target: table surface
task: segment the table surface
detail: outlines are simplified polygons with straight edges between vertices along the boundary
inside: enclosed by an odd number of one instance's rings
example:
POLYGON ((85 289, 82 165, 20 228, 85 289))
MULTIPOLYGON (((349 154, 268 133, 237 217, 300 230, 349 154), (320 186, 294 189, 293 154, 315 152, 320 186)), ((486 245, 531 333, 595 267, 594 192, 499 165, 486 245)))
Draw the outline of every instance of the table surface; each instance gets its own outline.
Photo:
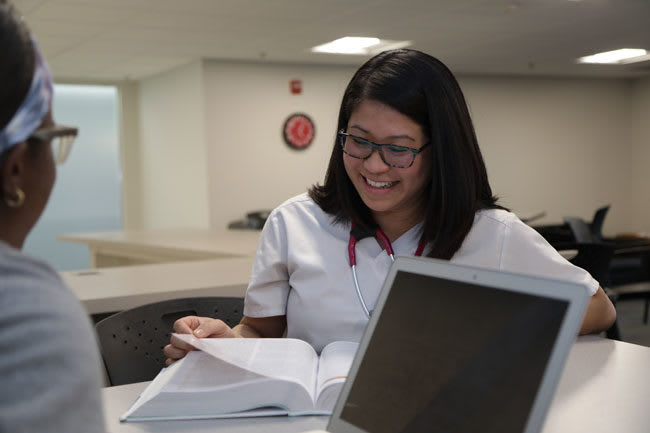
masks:
POLYGON ((261 231, 247 230, 230 230, 196 229, 189 228, 187 229, 144 230, 132 230, 108 232, 62 234, 56 238, 61 241, 87 244, 91 248, 109 247, 125 249, 134 248, 142 250, 148 249, 156 251, 163 251, 193 253, 201 253, 218 256, 226 255, 233 256, 251 256, 255 255, 261 231))
POLYGON ((95 269, 80 271, 63 271, 60 275, 81 301, 89 314, 95 314, 119 311, 153 302, 183 297, 206 296, 232 296, 243 297, 250 277, 254 257, 213 259, 209 260, 95 269))
MULTIPOLYGON (((631 433, 647 433, 650 429, 650 412, 647 407, 650 400, 650 348, 596 337, 580 337, 572 349, 542 431, 546 433, 575 432, 604 433, 622 432, 631 433)), ((163 421, 131 423, 119 423, 119 416, 126 411, 149 382, 103 388, 104 405, 108 432, 114 433, 157 432, 161 433, 180 432, 184 433, 231 432, 289 433, 326 428, 328 418, 323 416, 254 418, 177 421, 163 421)))

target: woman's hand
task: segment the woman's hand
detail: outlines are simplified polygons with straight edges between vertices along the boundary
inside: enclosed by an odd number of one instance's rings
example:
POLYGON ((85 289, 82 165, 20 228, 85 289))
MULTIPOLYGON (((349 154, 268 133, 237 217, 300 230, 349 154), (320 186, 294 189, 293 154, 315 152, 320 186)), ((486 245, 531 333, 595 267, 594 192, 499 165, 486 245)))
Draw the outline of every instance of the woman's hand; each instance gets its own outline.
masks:
MULTIPOLYGON (((232 338, 236 336, 232 329, 225 323, 221 320, 206 317, 186 316, 176 321, 173 326, 174 333, 183 334, 192 334, 198 338, 232 338)), ((164 347, 163 352, 167 358, 165 362, 167 366, 182 358, 190 351, 194 349, 192 346, 184 342, 172 335, 170 343, 164 347)))
MULTIPOLYGON (((286 316, 274 316, 259 318, 243 317, 240 324, 231 328, 221 320, 205 317, 187 316, 175 321, 173 328, 175 333, 184 334, 192 334, 198 338, 281 338, 286 330, 286 316)), ((173 335, 169 344, 163 348, 163 352, 167 358, 165 362, 167 366, 184 357, 189 351, 194 350, 193 346, 182 341, 173 335)))

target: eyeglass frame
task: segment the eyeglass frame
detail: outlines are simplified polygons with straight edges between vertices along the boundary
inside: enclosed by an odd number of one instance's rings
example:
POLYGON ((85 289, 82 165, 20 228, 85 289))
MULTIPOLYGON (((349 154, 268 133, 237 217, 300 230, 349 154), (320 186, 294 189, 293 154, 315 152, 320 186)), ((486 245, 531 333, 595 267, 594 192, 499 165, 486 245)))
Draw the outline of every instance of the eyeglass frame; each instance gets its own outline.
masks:
POLYGON ((375 149, 377 150, 383 162, 390 167, 401 168, 408 168, 412 166, 415 160, 416 156, 432 143, 430 142, 426 143, 418 149, 414 149, 409 147, 391 144, 378 144, 364 138, 351 134, 345 132, 341 129, 337 134, 343 152, 347 155, 354 158, 364 160, 369 159, 375 149), (386 161, 383 151, 384 147, 396 149, 402 151, 408 151, 413 154, 413 158, 410 164, 406 166, 401 166, 392 164, 386 161), (345 150, 345 142, 348 136, 349 137, 364 143, 370 145, 371 149, 370 153, 365 157, 354 156, 345 150))
POLYGON ((56 124, 54 126, 39 128, 31 133, 28 139, 34 139, 40 141, 49 143, 56 139, 62 139, 68 137, 73 137, 62 152, 61 145, 57 150, 57 155, 55 155, 56 164, 61 165, 66 161, 71 149, 72 145, 78 134, 78 128, 74 127, 56 124))

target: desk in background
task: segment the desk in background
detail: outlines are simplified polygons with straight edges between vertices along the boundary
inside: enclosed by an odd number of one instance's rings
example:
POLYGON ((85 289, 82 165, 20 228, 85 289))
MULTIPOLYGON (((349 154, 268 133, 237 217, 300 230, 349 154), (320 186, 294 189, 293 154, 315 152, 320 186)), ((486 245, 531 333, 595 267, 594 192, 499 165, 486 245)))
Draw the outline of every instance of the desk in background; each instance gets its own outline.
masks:
POLYGON ((260 231, 246 230, 177 229, 168 230, 151 230, 66 234, 58 236, 58 241, 87 244, 89 250, 91 267, 95 268, 199 260, 234 257, 250 257, 255 255, 259 239, 260 231))
MULTIPOLYGON (((592 433, 610 433, 614 432, 643 433, 650 431, 650 414, 647 409, 650 395, 650 348, 592 336, 580 337, 572 349, 544 426, 543 433, 587 432, 592 433)), ((108 431, 112 433, 142 433, 154 431, 160 433, 204 433, 222 431, 248 433, 288 433, 325 428, 328 418, 323 416, 253 418, 127 423, 120 423, 119 418, 145 388, 148 383, 138 383, 102 389, 108 431)))
POLYGON ((153 302, 176 298, 200 296, 230 296, 243 297, 249 280, 254 258, 250 257, 215 259, 210 260, 95 269, 83 271, 70 271, 60 272, 60 275, 81 301, 88 313, 95 316, 124 310, 153 302))

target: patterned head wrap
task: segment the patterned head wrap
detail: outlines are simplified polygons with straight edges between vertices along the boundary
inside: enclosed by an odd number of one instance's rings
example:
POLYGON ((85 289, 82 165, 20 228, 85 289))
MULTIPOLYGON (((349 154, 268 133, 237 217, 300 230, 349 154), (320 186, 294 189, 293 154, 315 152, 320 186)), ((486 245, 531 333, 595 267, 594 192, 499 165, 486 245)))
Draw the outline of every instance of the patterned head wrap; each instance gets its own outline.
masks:
POLYGON ((46 114, 50 111, 53 92, 53 84, 50 71, 45 61, 40 52, 37 42, 32 38, 35 56, 35 69, 29 90, 25 98, 16 113, 6 126, 0 132, 0 155, 7 151, 17 144, 27 139, 33 131, 38 128, 46 114))

